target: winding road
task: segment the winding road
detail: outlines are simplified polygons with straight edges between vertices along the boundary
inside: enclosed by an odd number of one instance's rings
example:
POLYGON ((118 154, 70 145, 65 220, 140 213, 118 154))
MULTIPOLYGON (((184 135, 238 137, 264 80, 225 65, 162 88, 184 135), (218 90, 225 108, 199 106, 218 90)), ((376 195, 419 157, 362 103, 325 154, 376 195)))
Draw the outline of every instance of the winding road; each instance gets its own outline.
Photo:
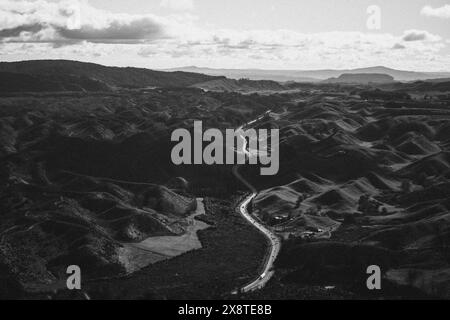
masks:
POLYGON ((255 280, 241 288, 241 292, 248 292, 260 289, 269 281, 272 276, 274 272, 272 269, 273 264, 278 254, 281 247, 281 241, 275 234, 265 227, 255 219, 248 213, 247 206, 253 199, 257 194, 253 192, 251 195, 245 198, 243 202, 239 206, 239 211, 243 217, 249 221, 253 225, 267 237, 270 243, 269 251, 266 255, 264 259, 264 266, 260 275, 255 280))
MULTIPOLYGON (((273 264, 281 248, 281 242, 278 236, 259 222, 248 212, 247 208, 249 204, 257 196, 257 190, 246 180, 242 176, 239 172, 239 165, 235 165, 233 168, 233 174, 253 192, 241 202, 239 206, 239 211, 244 218, 266 236, 270 244, 269 249, 264 258, 264 263, 260 274, 257 279, 246 285, 239 290, 242 292, 249 292, 263 288, 273 275, 274 271, 272 270, 273 264)), ((247 141, 241 134, 240 136, 243 141, 243 152, 249 156, 251 156, 249 151, 247 149, 247 141)), ((263 118, 264 115, 254 120, 247 123, 246 125, 250 125, 263 118)), ((237 130, 242 132, 243 125, 237 130)), ((271 112, 269 111, 265 113, 271 112)))

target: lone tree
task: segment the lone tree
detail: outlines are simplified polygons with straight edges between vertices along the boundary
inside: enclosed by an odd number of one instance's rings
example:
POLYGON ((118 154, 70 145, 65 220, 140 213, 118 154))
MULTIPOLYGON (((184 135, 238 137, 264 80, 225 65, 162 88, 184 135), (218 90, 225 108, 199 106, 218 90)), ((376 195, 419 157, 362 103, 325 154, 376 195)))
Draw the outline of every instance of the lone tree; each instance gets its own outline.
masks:
POLYGON ((408 180, 403 180, 401 184, 401 189, 403 193, 409 193, 411 190, 411 182, 408 180))
POLYGON ((304 199, 303 195, 299 195, 294 208, 295 209, 299 208, 304 199))

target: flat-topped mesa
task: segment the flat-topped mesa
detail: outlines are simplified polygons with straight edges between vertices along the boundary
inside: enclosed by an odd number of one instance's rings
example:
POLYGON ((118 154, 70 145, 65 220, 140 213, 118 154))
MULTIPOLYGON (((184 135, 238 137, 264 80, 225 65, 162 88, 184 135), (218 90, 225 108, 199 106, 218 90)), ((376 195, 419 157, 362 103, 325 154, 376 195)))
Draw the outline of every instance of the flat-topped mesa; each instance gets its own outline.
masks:
POLYGON ((335 78, 331 78, 324 81, 326 83, 336 83, 359 84, 382 83, 391 83, 395 81, 393 77, 387 74, 373 73, 358 73, 354 74, 350 73, 343 73, 339 77, 335 78))
POLYGON ((205 165, 222 164, 240 164, 263 165, 260 170, 261 175, 275 175, 279 169, 279 129, 270 129, 270 137, 268 134, 269 129, 251 129, 243 130, 242 128, 225 130, 225 141, 223 134, 219 129, 211 128, 203 132, 202 121, 194 121, 193 136, 193 140, 191 136, 191 132, 186 129, 181 128, 173 131, 171 137, 171 141, 179 142, 173 148, 171 154, 172 162, 177 165, 186 164, 205 165), (204 147, 202 142, 208 142, 208 144, 204 147))

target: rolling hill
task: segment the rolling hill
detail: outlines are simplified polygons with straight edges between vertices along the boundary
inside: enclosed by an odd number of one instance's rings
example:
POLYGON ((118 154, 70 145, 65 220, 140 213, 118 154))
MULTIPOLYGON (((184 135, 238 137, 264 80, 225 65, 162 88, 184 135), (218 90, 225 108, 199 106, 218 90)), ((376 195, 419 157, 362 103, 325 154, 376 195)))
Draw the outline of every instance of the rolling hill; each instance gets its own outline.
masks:
POLYGON ((41 91, 101 91, 125 88, 170 87, 186 87, 198 83, 209 81, 218 78, 210 76, 196 73, 178 72, 165 72, 139 68, 123 67, 110 67, 97 64, 66 60, 30 60, 32 61, 9 62, 0 62, 0 91, 4 92, 41 91))

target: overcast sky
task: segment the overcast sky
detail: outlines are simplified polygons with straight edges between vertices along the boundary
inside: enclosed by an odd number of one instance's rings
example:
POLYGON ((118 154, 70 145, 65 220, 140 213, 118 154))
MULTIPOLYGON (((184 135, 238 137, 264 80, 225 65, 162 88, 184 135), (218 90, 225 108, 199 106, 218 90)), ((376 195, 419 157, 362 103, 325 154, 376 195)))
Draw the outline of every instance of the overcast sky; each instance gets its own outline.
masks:
POLYGON ((69 1, 37 0, 0 0, 0 60, 5 61, 32 59, 71 59, 95 62, 109 65, 146 67, 155 69, 195 65, 205 67, 230 68, 298 69, 352 68, 382 65, 399 69, 430 71, 450 71, 450 0, 217 0, 103 0, 69 1), (379 20, 375 6, 379 8, 379 20))

